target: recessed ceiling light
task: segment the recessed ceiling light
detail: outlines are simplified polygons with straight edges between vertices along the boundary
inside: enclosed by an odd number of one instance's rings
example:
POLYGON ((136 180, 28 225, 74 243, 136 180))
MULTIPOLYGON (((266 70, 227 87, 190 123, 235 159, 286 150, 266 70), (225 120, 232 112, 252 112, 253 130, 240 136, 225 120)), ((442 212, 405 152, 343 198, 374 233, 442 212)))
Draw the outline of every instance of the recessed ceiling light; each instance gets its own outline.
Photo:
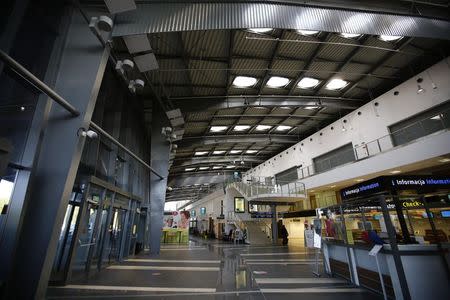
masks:
POLYGON ((191 171, 195 170, 195 168, 185 168, 185 171, 191 171))
POLYGON ((362 179, 358 179, 354 180, 357 182, 361 182, 365 180, 361 178, 362 179))
POLYGON ((251 150, 246 150, 246 153, 249 154, 254 154, 254 153, 258 152, 258 150, 254 150, 250 149, 251 150))
POLYGON ((199 170, 205 170, 209 169, 209 167, 199 167, 199 170))
POLYGON ((402 36, 388 35, 380 35, 379 38, 384 41, 391 42, 389 41, 394 41, 398 40, 402 38, 402 36))
POLYGON ((290 81, 288 78, 276 76, 272 76, 267 82, 267 86, 273 88, 278 88, 286 86, 290 81))
POLYGON ((233 84, 234 86, 240 88, 244 88, 253 86, 257 83, 257 79, 253 77, 242 76, 238 76, 234 78, 233 84))
POLYGON ((326 86, 326 89, 331 90, 338 90, 343 88, 349 83, 346 81, 341 79, 335 78, 336 79, 332 79, 326 86))
POLYGON ((235 168, 235 166, 233 165, 229 165, 225 167, 228 169, 235 168))
POLYGON ((309 30, 296 30, 297 32, 298 33, 302 35, 310 36, 315 35, 318 33, 319 33, 319 31, 309 30))
POLYGON ((209 152, 207 151, 198 151, 193 155, 198 156, 205 155, 209 152))
POLYGON ((242 152, 242 150, 232 150, 231 149, 230 154, 237 154, 242 152))
POLYGON ((302 108, 305 108, 303 109, 309 110, 313 110, 319 108, 319 106, 307 106, 302 108))
POLYGON ((272 126, 268 125, 256 125, 258 126, 254 129, 257 131, 264 131, 268 130, 272 128, 272 126))
POLYGON ((394 170, 389 172, 392 174, 397 174, 402 172, 399 170, 394 170))
POLYGON ((210 131, 211 132, 219 132, 224 131, 229 127, 227 126, 211 126, 210 131))
POLYGON ((265 33, 269 32, 273 30, 273 28, 253 28, 249 29, 249 30, 255 33, 265 33))
POLYGON ((341 33, 340 35, 345 38, 347 38, 351 39, 356 38, 360 36, 361 36, 361 34, 349 33, 341 33))
POLYGON ((288 130, 292 128, 292 126, 283 125, 279 125, 278 127, 277 125, 276 131, 283 131, 288 130))
POLYGON ((450 162, 450 158, 442 158, 444 159, 440 159, 439 162, 446 163, 446 162, 450 162))
POLYGON ((212 152, 214 153, 212 154, 217 155, 224 154, 225 152, 225 150, 217 150, 212 152))
POLYGON ((220 169, 223 167, 221 166, 213 166, 213 169, 220 169))
POLYGON ((233 131, 245 131, 249 129, 250 127, 250 125, 236 125, 235 127, 234 125, 233 131))
POLYGON ((320 82, 318 79, 307 77, 303 77, 299 82, 297 86, 302 89, 310 89, 316 87, 319 83, 320 82))

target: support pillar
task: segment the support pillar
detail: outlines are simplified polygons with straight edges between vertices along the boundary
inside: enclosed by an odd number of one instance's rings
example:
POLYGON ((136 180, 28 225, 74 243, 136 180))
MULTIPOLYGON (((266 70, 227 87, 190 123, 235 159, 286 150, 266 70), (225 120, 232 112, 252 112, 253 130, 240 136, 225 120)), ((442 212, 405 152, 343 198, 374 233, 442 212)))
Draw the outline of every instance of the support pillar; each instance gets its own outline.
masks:
POLYGON ((272 215, 272 244, 276 245, 278 242, 278 232, 277 215, 276 206, 275 204, 271 204, 270 206, 272 215))
POLYGON ((55 83, 55 91, 69 101, 81 113, 77 118, 72 117, 57 104, 53 103, 46 116, 46 126, 41 137, 41 146, 39 156, 35 167, 32 173, 28 193, 29 197, 24 207, 24 215, 21 226, 20 239, 16 247, 12 271, 6 284, 6 298, 37 299, 44 299, 56 251, 60 230, 69 200, 83 149, 85 138, 77 135, 79 128, 88 128, 91 118, 108 58, 108 53, 89 29, 88 25, 78 10, 74 9, 70 17, 70 23, 55 83))
POLYGON ((149 237, 150 255, 158 255, 160 250, 160 242, 163 224, 163 217, 167 184, 170 145, 162 134, 162 127, 169 127, 170 125, 165 113, 157 101, 153 101, 152 112, 151 141, 151 167, 165 178, 161 179, 151 172, 150 177, 150 202, 149 206, 150 210, 149 215, 149 237))

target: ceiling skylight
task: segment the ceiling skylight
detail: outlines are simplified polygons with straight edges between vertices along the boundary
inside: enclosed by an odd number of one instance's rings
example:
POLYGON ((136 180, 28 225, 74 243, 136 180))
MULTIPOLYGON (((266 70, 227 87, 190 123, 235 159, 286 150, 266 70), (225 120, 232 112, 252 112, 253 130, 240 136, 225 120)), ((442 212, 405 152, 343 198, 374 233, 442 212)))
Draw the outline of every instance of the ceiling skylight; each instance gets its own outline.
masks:
POLYGON ((195 170, 195 168, 185 168, 185 171, 191 171, 195 170))
POLYGON ((272 128, 272 126, 268 125, 256 125, 258 126, 254 129, 257 131, 264 131, 268 130, 272 128))
POLYGON ((232 150, 231 149, 230 154, 238 154, 242 152, 242 150, 232 150))
POLYGON ((292 126, 283 125, 279 125, 276 129, 276 131, 284 131, 288 130, 292 128, 292 126))
POLYGON ((356 38, 360 36, 361 36, 361 34, 349 33, 341 33, 340 35, 345 38, 351 39, 356 38))
POLYGON ((199 167, 199 170, 205 170, 209 169, 209 167, 199 167))
POLYGON ((228 169, 231 169, 236 167, 233 165, 229 165, 225 167, 228 169))
POLYGON ((249 29, 249 30, 255 33, 265 33, 269 32, 273 30, 273 28, 253 28, 249 29))
POLYGON ((335 78, 336 79, 332 79, 326 86, 326 89, 331 90, 338 90, 343 88, 349 83, 346 81, 341 79, 335 78))
POLYGON ((385 35, 380 35, 379 37, 381 40, 389 42, 398 40, 402 38, 402 36, 385 35))
POLYGON ((320 82, 318 79, 307 77, 303 77, 299 82, 297 86, 302 89, 310 89, 316 87, 319 83, 320 82))
POLYGON ((210 131, 211 132, 221 132, 227 130, 228 126, 211 126, 210 131))
POLYGON ((225 150, 216 150, 212 152, 214 153, 212 154, 217 155, 224 154, 225 152, 225 150))
POLYGON ((273 76, 267 82, 267 86, 270 87, 274 88, 278 88, 286 86, 289 82, 290 80, 287 78, 283 77, 273 76))
POLYGON ((319 31, 309 30, 297 30, 297 34, 298 33, 302 35, 310 36, 315 35, 318 33, 319 33, 319 31))
POLYGON ((198 151, 193 155, 198 156, 200 156, 205 155, 209 152, 207 151, 198 151))
POLYGON ((236 125, 233 129, 233 131, 245 131, 249 129, 250 127, 250 125, 236 125))
POLYGON ((233 81, 233 85, 236 87, 240 88, 244 88, 253 86, 257 83, 257 79, 253 77, 241 76, 236 76, 233 81))
POLYGON ((215 169, 220 169, 223 167, 221 166, 213 166, 213 168, 211 168, 217 170, 215 169))
POLYGON ((245 153, 249 154, 253 154, 257 152, 258 152, 258 150, 254 150, 250 149, 245 151, 247 152, 245 153))

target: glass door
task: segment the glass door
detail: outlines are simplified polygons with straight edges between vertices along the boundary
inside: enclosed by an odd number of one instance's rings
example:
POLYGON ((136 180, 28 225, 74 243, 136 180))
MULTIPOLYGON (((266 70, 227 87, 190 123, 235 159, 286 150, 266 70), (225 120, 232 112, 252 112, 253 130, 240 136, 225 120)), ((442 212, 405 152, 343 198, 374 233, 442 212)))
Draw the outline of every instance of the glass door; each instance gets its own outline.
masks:
POLYGON ((80 210, 80 206, 82 195, 82 191, 78 189, 74 189, 72 193, 70 201, 65 214, 59 237, 58 242, 55 258, 52 270, 51 281, 56 282, 64 281, 67 275, 69 264, 70 255, 72 247, 78 217, 80 210))
POLYGON ((112 204, 113 192, 108 190, 107 189, 105 196, 102 206, 101 214, 99 223, 99 227, 97 241, 96 245, 94 247, 94 253, 92 261, 92 267, 96 266, 100 270, 102 266, 101 262, 102 260, 102 254, 105 248, 110 248, 109 227, 110 220, 112 212, 112 204))
POLYGON ((72 267, 72 275, 76 278, 87 275, 91 267, 90 258, 97 243, 97 238, 98 224, 100 221, 99 207, 103 192, 103 188, 91 186, 83 206, 83 212, 80 219, 79 226, 78 238, 76 242, 75 257, 72 267))

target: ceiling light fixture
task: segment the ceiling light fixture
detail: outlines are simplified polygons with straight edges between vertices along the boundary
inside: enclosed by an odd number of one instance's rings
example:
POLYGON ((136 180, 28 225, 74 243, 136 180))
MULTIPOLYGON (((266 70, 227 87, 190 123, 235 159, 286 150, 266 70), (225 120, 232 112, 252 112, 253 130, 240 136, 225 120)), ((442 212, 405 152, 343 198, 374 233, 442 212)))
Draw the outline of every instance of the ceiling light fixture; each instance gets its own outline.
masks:
POLYGON ((273 30, 273 28, 253 28, 249 29, 249 30, 255 33, 265 33, 269 32, 273 30))
POLYGON ((235 168, 235 166, 233 165, 229 165, 225 167, 228 169, 235 168))
POLYGON ((230 154, 238 154, 242 152, 242 150, 232 150, 231 149, 230 154))
POLYGON ((223 166, 213 166, 213 168, 214 170, 219 169, 223 168, 221 167, 223 166))
POLYGON ((185 168, 185 171, 191 171, 195 170, 195 168, 185 168))
POLYGON ((332 79, 326 86, 326 89, 331 90, 339 90, 347 86, 348 82, 344 80, 338 78, 334 78, 336 79, 332 79))
POLYGON ((361 36, 361 34, 349 33, 341 33, 340 35, 345 38, 352 39, 357 38, 361 36))
POLYGON ((233 81, 233 85, 236 87, 241 88, 245 88, 253 86, 257 83, 257 79, 253 77, 241 76, 237 76, 233 81))
POLYGON ((245 131, 249 129, 250 127, 250 125, 236 125, 233 129, 233 131, 245 131))
POLYGON ((276 131, 283 131, 288 130, 292 128, 292 126, 283 125, 279 125, 278 127, 277 125, 276 131))
POLYGON ((310 89, 316 87, 319 83, 320 81, 317 79, 316 78, 304 77, 299 82, 297 86, 302 89, 310 89))
POLYGON ((365 180, 361 178, 362 179, 358 179, 354 180, 357 182, 361 182, 365 180))
POLYGON ((227 130, 228 126, 211 126, 210 131, 211 132, 221 132, 227 130))
POLYGON ((441 118, 441 116, 439 115, 437 115, 430 118, 432 120, 440 120, 441 118))
POLYGON ((193 154, 196 156, 198 156, 205 155, 209 152, 207 151, 198 151, 193 154))
POLYGON ((328 187, 332 188, 335 188, 337 186, 335 185, 332 185, 328 187))
POLYGON ((258 152, 258 150, 254 150, 250 149, 245 151, 247 152, 245 153, 249 154, 253 154, 257 152, 258 152))
POLYGON ((450 158, 442 158, 444 159, 440 159, 439 162, 444 163, 450 162, 450 158))
POLYGON ((307 107, 302 107, 307 110, 312 110, 317 109, 320 107, 318 106, 305 106, 307 107))
POLYGON ((395 41, 396 41, 402 38, 402 36, 388 35, 380 35, 379 38, 380 40, 388 42, 395 41))
POLYGON ((272 128, 272 126, 268 125, 257 125, 255 129, 257 131, 264 131, 268 130, 272 128))
POLYGON ((266 85, 269 87, 274 88, 278 88, 283 87, 289 84, 290 80, 288 78, 276 76, 272 76, 267 82, 266 85))
POLYGON ((215 150, 214 152, 213 150, 213 155, 218 155, 226 153, 225 152, 225 150, 215 150))
POLYGON ((420 94, 425 92, 425 89, 423 87, 422 88, 420 84, 418 84, 417 94, 420 94))
POLYGON ((401 170, 394 170, 389 172, 392 174, 396 174, 401 173, 401 170))
POLYGON ((199 170, 205 170, 209 169, 209 167, 199 167, 199 170))
POLYGON ((310 36, 315 35, 319 33, 319 31, 309 30, 296 30, 298 34, 304 35, 306 36, 310 36))

